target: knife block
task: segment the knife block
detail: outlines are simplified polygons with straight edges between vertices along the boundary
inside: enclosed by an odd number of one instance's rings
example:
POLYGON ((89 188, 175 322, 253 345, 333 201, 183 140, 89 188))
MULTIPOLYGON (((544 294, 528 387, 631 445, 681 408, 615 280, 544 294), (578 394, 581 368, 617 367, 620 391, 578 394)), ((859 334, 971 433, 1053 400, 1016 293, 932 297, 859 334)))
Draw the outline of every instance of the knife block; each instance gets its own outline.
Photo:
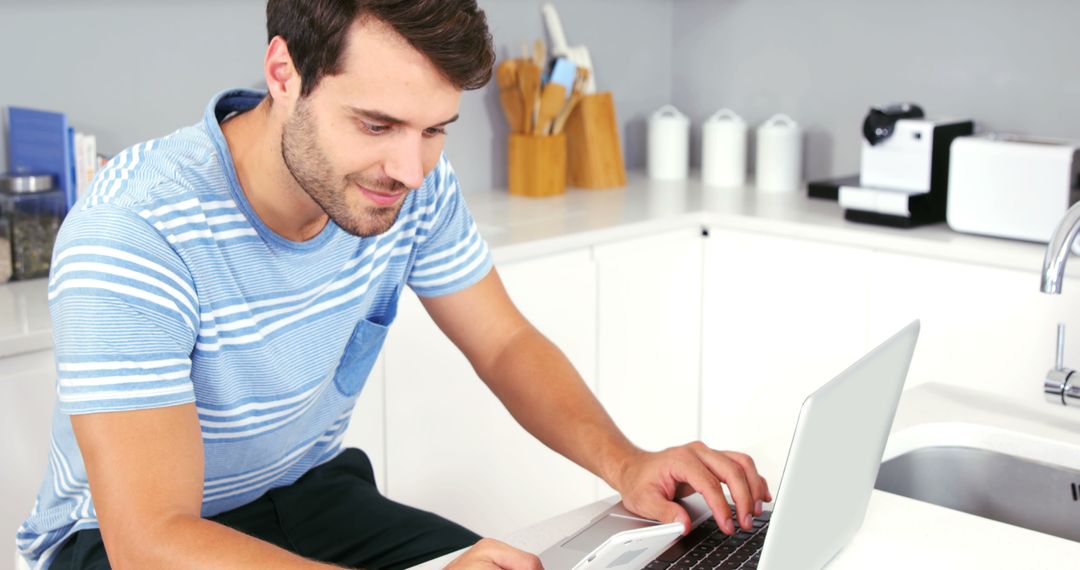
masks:
POLYGON ((574 187, 594 189, 622 187, 626 185, 626 174, 620 142, 615 108, 611 91, 583 96, 568 119, 564 130, 567 142, 567 182, 574 187))
POLYGON ((510 194, 533 197, 550 196, 565 193, 567 178, 567 137, 563 134, 546 136, 517 134, 511 134, 509 138, 508 151, 508 187, 510 194))

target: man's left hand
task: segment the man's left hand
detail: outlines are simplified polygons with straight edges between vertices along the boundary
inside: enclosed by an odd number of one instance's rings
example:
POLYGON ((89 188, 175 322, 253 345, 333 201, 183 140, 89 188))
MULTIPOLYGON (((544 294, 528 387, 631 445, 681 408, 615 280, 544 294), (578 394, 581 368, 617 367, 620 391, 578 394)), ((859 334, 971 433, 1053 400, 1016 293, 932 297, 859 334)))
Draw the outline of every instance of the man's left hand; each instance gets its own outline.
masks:
POLYGON ((700 441, 658 452, 639 451, 625 461, 620 474, 613 485, 622 495, 623 504, 631 511, 642 516, 666 522, 682 522, 688 532, 691 521, 685 509, 673 500, 698 492, 702 494, 722 531, 729 535, 737 531, 721 484, 726 485, 735 504, 740 526, 745 530, 751 530, 753 517, 762 514, 762 503, 773 501, 766 481, 758 472, 750 456, 737 452, 712 450, 700 441))

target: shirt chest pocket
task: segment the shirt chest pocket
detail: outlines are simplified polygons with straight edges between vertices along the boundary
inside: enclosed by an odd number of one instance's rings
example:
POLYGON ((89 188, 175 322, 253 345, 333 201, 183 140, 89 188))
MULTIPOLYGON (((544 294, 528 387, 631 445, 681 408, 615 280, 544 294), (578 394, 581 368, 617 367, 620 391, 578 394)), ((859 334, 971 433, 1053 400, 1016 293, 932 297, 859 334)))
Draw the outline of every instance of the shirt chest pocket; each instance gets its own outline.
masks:
POLYGON ((334 376, 334 383, 339 392, 348 397, 355 396, 362 388, 386 339, 388 327, 368 320, 361 320, 355 328, 347 344, 334 376))

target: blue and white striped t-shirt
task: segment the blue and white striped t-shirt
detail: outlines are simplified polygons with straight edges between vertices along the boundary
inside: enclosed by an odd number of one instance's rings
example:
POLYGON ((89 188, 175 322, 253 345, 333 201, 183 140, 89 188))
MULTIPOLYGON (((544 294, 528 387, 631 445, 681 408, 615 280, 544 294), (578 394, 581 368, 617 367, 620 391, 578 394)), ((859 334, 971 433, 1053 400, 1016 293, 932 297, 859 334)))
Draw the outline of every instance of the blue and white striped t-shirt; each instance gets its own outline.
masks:
POLYGON ((463 201, 454 172, 444 155, 421 187, 407 194, 397 222, 384 235, 356 238, 330 222, 320 234, 305 242, 292 242, 276 234, 259 220, 241 190, 219 122, 231 113, 253 108, 264 94, 235 89, 218 95, 209 104, 202 123, 123 151, 98 174, 91 189, 66 218, 57 241, 48 289, 58 372, 58 393, 47 472, 33 510, 16 535, 19 550, 39 568, 46 568, 63 541, 77 530, 98 527, 85 469, 68 416, 196 403, 205 450, 204 517, 245 505, 272 488, 288 485, 337 454, 357 396, 394 317, 399 294, 405 283, 421 296, 436 296, 461 290, 483 278, 491 268, 491 257, 463 201))

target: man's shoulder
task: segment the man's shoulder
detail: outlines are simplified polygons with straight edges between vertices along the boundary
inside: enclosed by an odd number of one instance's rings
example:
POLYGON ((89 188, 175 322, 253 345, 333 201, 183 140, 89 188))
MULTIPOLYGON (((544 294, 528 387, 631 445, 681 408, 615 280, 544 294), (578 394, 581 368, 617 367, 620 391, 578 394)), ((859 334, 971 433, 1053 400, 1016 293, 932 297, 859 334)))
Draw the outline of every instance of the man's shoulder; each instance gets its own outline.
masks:
POLYGON ((441 194, 447 192, 454 192, 458 191, 458 184, 456 172, 444 151, 439 158, 434 168, 425 181, 424 185, 430 189, 434 195, 441 194))
POLYGON ((230 212, 234 207, 229 189, 228 175, 211 138, 200 125, 181 129, 167 136, 139 143, 117 154, 96 175, 88 193, 77 202, 66 218, 57 241, 58 249, 80 244, 108 242, 125 243, 133 248, 161 250, 171 248, 169 234, 186 219, 205 211, 228 206, 230 212))
POLYGON ((181 129, 163 137, 136 144, 118 153, 96 175, 87 194, 80 201, 75 210, 92 210, 104 205, 136 212, 182 202, 201 197, 212 199, 215 194, 227 194, 227 173, 211 137, 200 124, 181 129))

